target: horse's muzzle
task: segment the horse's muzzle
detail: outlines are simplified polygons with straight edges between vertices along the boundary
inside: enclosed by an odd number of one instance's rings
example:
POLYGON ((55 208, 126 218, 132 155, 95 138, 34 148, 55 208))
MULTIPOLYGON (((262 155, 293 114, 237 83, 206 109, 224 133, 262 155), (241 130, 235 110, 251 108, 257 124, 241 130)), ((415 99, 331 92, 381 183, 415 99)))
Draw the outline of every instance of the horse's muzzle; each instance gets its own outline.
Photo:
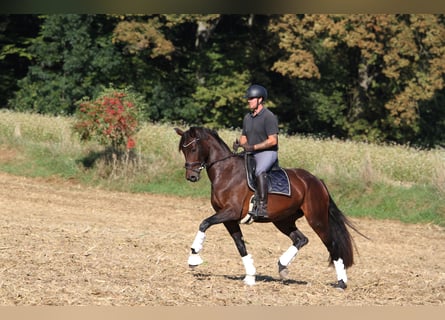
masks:
POLYGON ((186 172, 186 178, 187 180, 192 182, 196 182, 200 179, 200 175, 201 171, 205 168, 205 164, 202 162, 190 162, 192 163, 186 162, 185 166, 186 172), (199 167, 196 166, 199 165, 199 167))
POLYGON ((188 174, 187 176, 186 174, 186 179, 191 182, 196 182, 200 179, 200 175, 198 174, 188 174))

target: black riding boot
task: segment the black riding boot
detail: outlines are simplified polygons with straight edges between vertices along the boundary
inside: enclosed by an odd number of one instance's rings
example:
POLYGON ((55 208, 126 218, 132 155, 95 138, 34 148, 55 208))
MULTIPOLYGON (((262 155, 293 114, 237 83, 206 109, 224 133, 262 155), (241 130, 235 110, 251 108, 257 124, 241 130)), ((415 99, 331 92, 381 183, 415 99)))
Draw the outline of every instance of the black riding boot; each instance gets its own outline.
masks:
POLYGON ((267 210, 268 194, 268 188, 267 173, 262 173, 256 177, 256 184, 258 196, 257 203, 256 217, 261 218, 267 218, 268 216, 267 210))

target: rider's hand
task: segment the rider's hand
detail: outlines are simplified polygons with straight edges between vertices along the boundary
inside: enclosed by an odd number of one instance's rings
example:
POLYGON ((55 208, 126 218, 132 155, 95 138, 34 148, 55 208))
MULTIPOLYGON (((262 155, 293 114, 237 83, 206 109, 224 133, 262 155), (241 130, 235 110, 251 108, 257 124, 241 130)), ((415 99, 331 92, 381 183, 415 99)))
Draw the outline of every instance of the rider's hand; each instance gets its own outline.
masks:
POLYGON ((241 145, 241 146, 246 152, 250 152, 254 151, 254 146, 252 145, 250 145, 246 143, 246 144, 241 145))

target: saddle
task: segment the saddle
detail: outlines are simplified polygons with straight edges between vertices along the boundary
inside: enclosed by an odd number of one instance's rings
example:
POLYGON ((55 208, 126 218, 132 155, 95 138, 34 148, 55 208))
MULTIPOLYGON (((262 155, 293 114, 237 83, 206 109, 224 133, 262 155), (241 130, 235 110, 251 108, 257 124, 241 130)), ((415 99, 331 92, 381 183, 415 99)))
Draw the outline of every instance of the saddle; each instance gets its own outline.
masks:
MULTIPOLYGON (((278 159, 267 173, 268 187, 268 192, 272 194, 276 194, 288 196, 291 196, 290 185, 289 179, 287 173, 284 169, 279 166, 278 159)), ((256 179, 255 172, 256 162, 252 153, 245 153, 245 165, 248 185, 251 190, 255 192, 256 190, 256 179)))

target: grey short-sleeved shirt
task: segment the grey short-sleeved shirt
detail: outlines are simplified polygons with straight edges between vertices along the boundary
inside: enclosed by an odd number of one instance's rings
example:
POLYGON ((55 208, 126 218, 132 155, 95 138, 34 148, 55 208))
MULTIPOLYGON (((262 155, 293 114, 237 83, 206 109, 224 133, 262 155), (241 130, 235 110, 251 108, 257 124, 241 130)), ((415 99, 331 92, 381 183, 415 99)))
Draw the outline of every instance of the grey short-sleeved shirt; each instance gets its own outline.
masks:
MULTIPOLYGON (((267 139, 269 135, 278 134, 279 130, 278 125, 278 121, 275 115, 271 111, 264 107, 255 117, 250 113, 246 114, 243 120, 243 126, 242 135, 246 136, 249 144, 252 145, 260 143, 267 139)), ((267 150, 278 150, 278 145, 277 145, 267 150)))

